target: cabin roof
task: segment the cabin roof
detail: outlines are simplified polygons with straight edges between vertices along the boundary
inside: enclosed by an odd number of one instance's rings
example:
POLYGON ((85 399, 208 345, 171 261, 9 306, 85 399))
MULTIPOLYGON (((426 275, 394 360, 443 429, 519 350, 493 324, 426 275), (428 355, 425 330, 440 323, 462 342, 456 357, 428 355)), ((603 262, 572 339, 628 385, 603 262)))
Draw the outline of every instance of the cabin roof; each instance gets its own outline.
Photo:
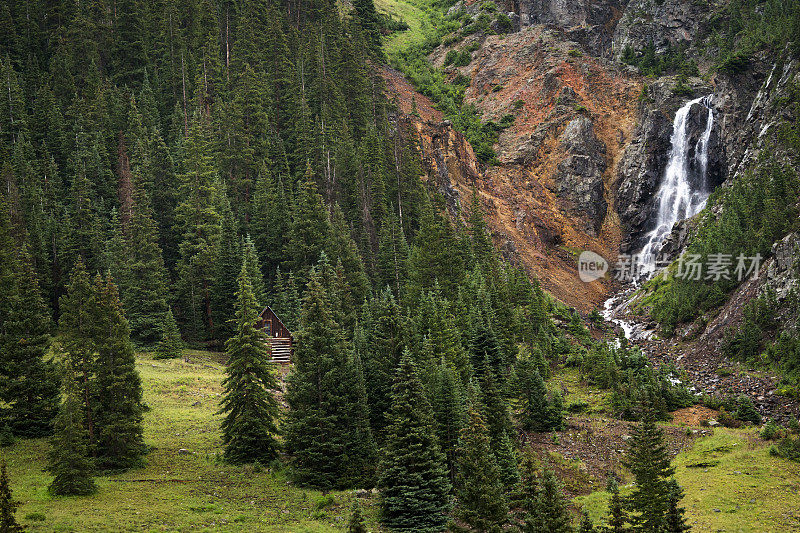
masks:
POLYGON ((280 318, 268 304, 261 312, 259 316, 264 318, 267 313, 271 314, 278 322, 282 328, 291 334, 290 330, 285 325, 280 318))

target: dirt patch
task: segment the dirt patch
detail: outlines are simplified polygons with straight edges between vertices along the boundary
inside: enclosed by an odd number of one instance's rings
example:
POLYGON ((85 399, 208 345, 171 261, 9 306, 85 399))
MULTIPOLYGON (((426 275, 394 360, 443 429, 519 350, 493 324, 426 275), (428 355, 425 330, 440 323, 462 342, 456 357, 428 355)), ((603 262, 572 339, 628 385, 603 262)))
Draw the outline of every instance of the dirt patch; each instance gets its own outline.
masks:
MULTIPOLYGON (((564 490, 570 498, 605 488, 608 479, 612 474, 618 477, 625 477, 623 461, 628 451, 630 435, 633 423, 613 419, 574 416, 567 419, 567 428, 563 431, 554 434, 546 433, 523 433, 521 437, 523 446, 529 446, 542 461, 555 471, 564 484, 564 490)), ((691 447, 696 439, 713 434, 713 430, 708 428, 690 430, 672 425, 667 425, 663 427, 669 455, 673 457, 683 450, 691 447)))
POLYGON ((712 419, 716 419, 718 412, 703 406, 698 405, 680 409, 672 413, 673 418, 672 422, 677 425, 692 426, 698 427, 703 425, 703 422, 712 419))

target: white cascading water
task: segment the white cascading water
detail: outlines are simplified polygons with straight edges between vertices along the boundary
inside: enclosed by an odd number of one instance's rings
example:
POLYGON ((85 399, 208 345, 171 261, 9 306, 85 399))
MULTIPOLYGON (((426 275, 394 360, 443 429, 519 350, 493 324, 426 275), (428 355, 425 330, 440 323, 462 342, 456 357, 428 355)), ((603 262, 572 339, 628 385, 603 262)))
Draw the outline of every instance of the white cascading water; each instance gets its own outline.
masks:
MULTIPOLYGON (((656 196, 657 210, 656 224, 653 230, 646 235, 646 243, 637 256, 638 270, 638 279, 634 279, 634 287, 639 280, 651 276, 658 266, 657 257, 663 242, 670 234, 675 223, 686 218, 694 216, 703 209, 711 191, 707 180, 708 148, 714 122, 712 103, 713 94, 687 102, 677 113, 674 120, 669 158, 662 182, 656 196), (691 143, 689 125, 689 117, 692 106, 699 104, 709 110, 704 131, 694 146, 695 165, 690 165, 691 143)), ((640 324, 617 317, 625 316, 630 291, 617 294, 605 302, 603 316, 608 320, 620 326, 626 338, 648 338, 653 333, 640 324)))
POLYGON ((657 255, 665 238, 669 236, 676 222, 694 216, 703 209, 710 193, 710 189, 707 182, 708 147, 713 125, 712 94, 688 102, 677 111, 674 121, 669 159, 661 185, 656 195, 657 211, 656 226, 646 237, 647 240, 639 255, 640 275, 647 277, 654 272, 657 266, 657 255), (690 163, 691 145, 690 141, 689 118, 691 107, 701 103, 708 111, 705 130, 694 146, 697 175, 692 175, 690 163))

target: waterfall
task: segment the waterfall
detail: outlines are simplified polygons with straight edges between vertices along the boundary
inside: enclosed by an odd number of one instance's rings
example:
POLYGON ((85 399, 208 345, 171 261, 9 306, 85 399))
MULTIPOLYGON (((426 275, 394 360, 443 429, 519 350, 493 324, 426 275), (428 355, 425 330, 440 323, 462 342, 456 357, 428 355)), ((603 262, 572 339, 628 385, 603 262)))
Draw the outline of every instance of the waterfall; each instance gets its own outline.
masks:
POLYGON ((664 177, 656 196, 657 214, 655 227, 646 237, 646 242, 639 255, 640 275, 649 276, 657 267, 657 255, 665 238, 669 236, 675 223, 695 215, 703 209, 710 193, 710 188, 707 181, 708 147, 713 125, 714 116, 711 104, 713 95, 709 95, 688 102, 678 110, 674 119, 670 153, 664 177), (699 103, 708 110, 705 129, 695 145, 695 173, 690 163, 691 144, 689 126, 689 118, 691 107, 699 103))

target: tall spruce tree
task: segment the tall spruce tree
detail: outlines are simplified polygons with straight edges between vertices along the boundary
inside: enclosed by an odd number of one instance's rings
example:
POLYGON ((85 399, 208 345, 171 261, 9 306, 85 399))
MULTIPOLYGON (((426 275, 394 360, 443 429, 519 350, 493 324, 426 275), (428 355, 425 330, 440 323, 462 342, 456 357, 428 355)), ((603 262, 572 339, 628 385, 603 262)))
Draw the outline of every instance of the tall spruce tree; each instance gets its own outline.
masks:
POLYGON ((222 228, 222 216, 219 210, 222 194, 219 175, 214 165, 211 136, 208 125, 202 116, 196 116, 183 143, 182 172, 179 176, 179 195, 180 201, 175 210, 175 222, 182 238, 179 248, 180 258, 177 265, 178 282, 176 286, 180 313, 179 320, 193 337, 202 338, 211 334, 214 327, 211 306, 212 290, 222 228))
POLYGON ((162 319, 168 308, 167 277, 160 245, 157 225, 154 220, 149 198, 140 177, 133 181, 132 208, 125 244, 125 254, 123 258, 124 278, 118 280, 123 304, 130 324, 131 336, 136 342, 146 346, 152 346, 159 340, 162 319))
POLYGON ((31 258, 24 248, 17 259, 9 256, 9 263, 4 266, 17 270, 3 282, 12 284, 3 293, 3 311, 0 320, 0 349, 3 354, 0 370, 2 381, 0 388, 0 398, 8 407, 0 409, 0 420, 9 425, 14 434, 23 437, 39 437, 51 434, 53 419, 58 410, 59 398, 58 378, 52 363, 48 358, 47 353, 50 343, 51 322, 48 310, 42 298, 31 258))
POLYGON ((521 411, 521 426, 526 431, 532 431, 541 432, 557 430, 561 430, 563 426, 562 402, 556 397, 557 393, 549 394, 539 370, 540 366, 529 356, 519 359, 516 368, 516 391, 521 411))
POLYGON ((289 406, 285 428, 285 442, 294 479, 301 484, 325 489, 358 486, 369 483, 374 471, 375 447, 367 420, 363 415, 367 412, 366 397, 357 367, 348 357, 342 333, 334 319, 330 301, 320 273, 312 269, 302 308, 293 371, 288 377, 286 400, 289 406))
POLYGON ((435 435, 430 405, 425 396, 410 354, 406 349, 397 369, 392 390, 392 403, 388 418, 389 426, 387 431, 378 484, 381 496, 382 518, 387 527, 399 531, 442 531, 447 521, 446 514, 450 507, 449 495, 450 485, 445 465, 445 458, 441 452, 435 435))
POLYGON ((445 457, 445 461, 450 477, 451 484, 455 484, 457 468, 458 447, 459 435, 466 423, 466 403, 462 384, 456 372, 449 363, 442 358, 436 370, 435 381, 431 401, 433 408, 437 439, 445 457))
POLYGON ((551 470, 546 469, 538 482, 538 487, 534 506, 527 516, 523 530, 527 533, 572 533, 571 518, 568 508, 568 503, 562 491, 560 482, 551 470))
POLYGON ((624 500, 626 508, 629 512, 629 519, 634 530, 651 533, 662 531, 665 526, 667 512, 671 506, 670 501, 674 494, 678 493, 671 479, 674 473, 664 441, 663 431, 656 425, 652 413, 646 413, 644 418, 635 428, 631 435, 628 454, 624 464, 630 469, 635 481, 634 492, 624 500))
POLYGON ((155 351, 155 356, 162 359, 179 357, 184 346, 180 334, 177 323, 171 309, 168 309, 164 316, 161 326, 161 336, 155 351))
POLYGON ((511 436, 513 431, 508 404, 506 399, 497 387, 494 377, 494 372, 486 371, 480 390, 480 399, 484 416, 490 436, 490 445, 501 474, 501 479, 504 485, 510 488, 519 482, 519 472, 517 466, 516 455, 511 436))
POLYGON ((255 462, 268 463, 277 457, 279 448, 276 436, 277 430, 276 421, 279 415, 279 406, 274 394, 279 386, 269 359, 269 347, 262 331, 255 327, 260 312, 250 280, 250 273, 245 263, 239 273, 234 334, 226 343, 226 352, 228 356, 227 375, 223 383, 225 389, 220 412, 226 415, 221 425, 225 449, 224 456, 227 461, 235 464, 255 462))
POLYGON ((55 495, 86 495, 94 493, 97 487, 92 476, 93 468, 88 449, 89 435, 84 424, 85 417, 82 412, 82 391, 75 379, 72 368, 66 364, 64 371, 62 385, 64 399, 54 423, 54 433, 48 458, 48 470, 54 477, 48 491, 55 495))
POLYGON ((135 365, 135 356, 127 320, 124 316, 117 289, 110 277, 104 279, 97 275, 94 289, 96 294, 97 310, 95 317, 96 334, 94 343, 97 353, 93 402, 96 406, 98 466, 112 470, 122 470, 141 465, 145 449, 143 438, 142 389, 140 377, 135 365))
POLYGON ((0 462, 0 533, 23 533, 24 529, 20 526, 15 517, 15 510, 19 507, 19 503, 13 500, 5 459, 0 462))
POLYGON ((97 435, 96 406, 93 400, 95 393, 95 375, 97 363, 97 354, 94 340, 96 333, 97 323, 95 314, 97 306, 96 296, 83 263, 80 259, 72 270, 66 294, 61 298, 60 307, 59 330, 63 362, 68 366, 68 372, 74 373, 75 386, 80 392, 74 392, 78 397, 74 400, 80 402, 80 407, 75 408, 76 412, 83 412, 83 427, 87 434, 90 453, 96 454, 95 446, 97 435))
POLYGON ((500 532, 508 520, 508 504, 501 480, 501 474, 491 449, 487 426, 480 411, 473 403, 468 412, 469 421, 466 427, 461 430, 456 491, 458 505, 453 514, 456 521, 449 526, 453 531, 462 532, 471 531, 500 532))

